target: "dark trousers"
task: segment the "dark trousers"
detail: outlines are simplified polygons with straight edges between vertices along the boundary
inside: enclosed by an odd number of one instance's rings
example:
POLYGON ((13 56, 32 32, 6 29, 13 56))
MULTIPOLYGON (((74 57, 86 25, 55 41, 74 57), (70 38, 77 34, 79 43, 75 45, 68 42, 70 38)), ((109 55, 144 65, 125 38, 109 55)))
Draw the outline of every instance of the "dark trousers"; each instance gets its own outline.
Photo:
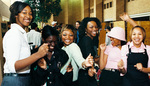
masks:
POLYGON ((82 70, 82 68, 79 72, 78 81, 78 86, 98 86, 97 81, 95 78, 95 76, 91 77, 89 76, 87 71, 89 70, 82 70))
POLYGON ((100 76, 99 82, 99 86, 122 86, 122 77, 120 75, 119 71, 114 71, 116 72, 105 70, 103 70, 100 76))

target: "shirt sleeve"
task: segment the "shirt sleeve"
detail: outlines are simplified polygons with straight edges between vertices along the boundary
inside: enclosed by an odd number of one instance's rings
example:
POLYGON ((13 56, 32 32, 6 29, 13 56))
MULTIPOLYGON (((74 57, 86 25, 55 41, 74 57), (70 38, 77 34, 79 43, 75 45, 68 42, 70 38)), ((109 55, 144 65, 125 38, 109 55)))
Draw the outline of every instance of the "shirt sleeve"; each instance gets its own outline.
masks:
POLYGON ((5 49, 6 53, 5 54, 6 64, 8 65, 8 69, 13 73, 16 73, 15 67, 15 63, 18 59, 19 60, 20 53, 21 47, 21 42, 18 36, 19 35, 10 35, 9 38, 8 36, 6 40, 5 38, 5 49))
POLYGON ((148 45, 146 45, 147 52, 148 56, 148 67, 150 67, 150 46, 148 45))
POLYGON ((69 49, 72 56, 75 61, 79 67, 80 68, 82 68, 82 64, 85 60, 82 55, 81 51, 77 44, 73 43, 73 45, 72 43, 69 49))
POLYGON ((109 46, 107 46, 105 52, 104 50, 104 54, 109 55, 109 49, 110 51, 109 46))

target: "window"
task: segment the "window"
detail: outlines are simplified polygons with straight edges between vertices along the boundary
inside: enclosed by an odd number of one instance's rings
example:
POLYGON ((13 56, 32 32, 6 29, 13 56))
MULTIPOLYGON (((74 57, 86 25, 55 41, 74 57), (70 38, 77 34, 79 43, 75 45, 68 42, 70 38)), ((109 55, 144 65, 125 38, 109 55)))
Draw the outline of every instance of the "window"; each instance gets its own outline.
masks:
POLYGON ((109 8, 109 3, 107 3, 107 8, 109 8))
POLYGON ((110 2, 110 7, 112 7, 112 2, 110 2))
POLYGON ((104 9, 106 9, 106 4, 104 4, 104 9))
POLYGON ((94 9, 90 9, 90 13, 94 13, 94 9))

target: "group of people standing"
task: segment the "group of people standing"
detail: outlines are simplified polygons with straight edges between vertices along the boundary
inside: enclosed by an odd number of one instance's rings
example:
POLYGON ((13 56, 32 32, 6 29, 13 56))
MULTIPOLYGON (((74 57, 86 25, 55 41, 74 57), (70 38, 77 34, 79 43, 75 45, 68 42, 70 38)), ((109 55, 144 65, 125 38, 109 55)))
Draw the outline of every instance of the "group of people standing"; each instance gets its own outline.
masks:
MULTIPOLYGON (((34 49, 31 55, 30 48, 28 44, 27 35, 25 31, 25 27, 29 26, 33 21, 34 17, 32 8, 27 4, 23 2, 15 1, 10 7, 11 17, 10 15, 11 28, 5 35, 3 39, 3 46, 5 62, 4 67, 4 77, 1 86, 62 86, 98 86, 97 81, 95 77, 96 71, 95 63, 93 59, 96 58, 95 45, 93 42, 97 37, 98 32, 101 27, 101 23, 97 18, 93 17, 87 17, 82 20, 79 26, 77 32, 73 25, 66 25, 61 29, 60 33, 52 27, 48 25, 45 26, 42 31, 42 44, 34 49), (63 46, 60 48, 58 40, 58 37, 60 37, 62 42, 63 42, 63 46), (78 38, 76 40, 76 31, 78 38)), ((110 37, 111 43, 108 47, 105 43, 100 45, 101 53, 100 58, 98 63, 99 67, 102 72, 99 81, 99 86, 145 86, 149 86, 149 81, 148 74, 150 71, 150 64, 149 60, 150 50, 150 46, 144 45, 144 41, 146 36, 146 33, 143 27, 137 25, 127 14, 125 14, 120 16, 123 20, 128 22, 135 26, 131 29, 130 36, 130 42, 126 43, 125 35, 125 31, 119 27, 114 27, 108 34, 109 39, 110 37)))

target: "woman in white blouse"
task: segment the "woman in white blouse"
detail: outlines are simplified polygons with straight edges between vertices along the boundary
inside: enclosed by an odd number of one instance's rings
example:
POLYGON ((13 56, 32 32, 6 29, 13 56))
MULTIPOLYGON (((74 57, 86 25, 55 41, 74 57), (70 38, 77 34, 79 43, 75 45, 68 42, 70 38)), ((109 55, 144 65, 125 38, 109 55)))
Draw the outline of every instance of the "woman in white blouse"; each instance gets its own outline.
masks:
POLYGON ((44 56, 45 56, 48 51, 48 46, 47 44, 43 44, 39 49, 37 53, 34 53, 32 56, 30 53, 30 49, 27 40, 26 32, 25 31, 25 27, 29 26, 29 25, 33 20, 33 11, 29 5, 25 3, 17 1, 11 5, 9 9, 11 14, 10 19, 11 24, 11 28, 5 35, 3 39, 3 46, 4 54, 3 54, 6 61, 4 65, 4 77, 1 86, 29 86, 30 82, 30 78, 29 74, 30 70, 29 68, 31 64, 40 58, 44 56))

